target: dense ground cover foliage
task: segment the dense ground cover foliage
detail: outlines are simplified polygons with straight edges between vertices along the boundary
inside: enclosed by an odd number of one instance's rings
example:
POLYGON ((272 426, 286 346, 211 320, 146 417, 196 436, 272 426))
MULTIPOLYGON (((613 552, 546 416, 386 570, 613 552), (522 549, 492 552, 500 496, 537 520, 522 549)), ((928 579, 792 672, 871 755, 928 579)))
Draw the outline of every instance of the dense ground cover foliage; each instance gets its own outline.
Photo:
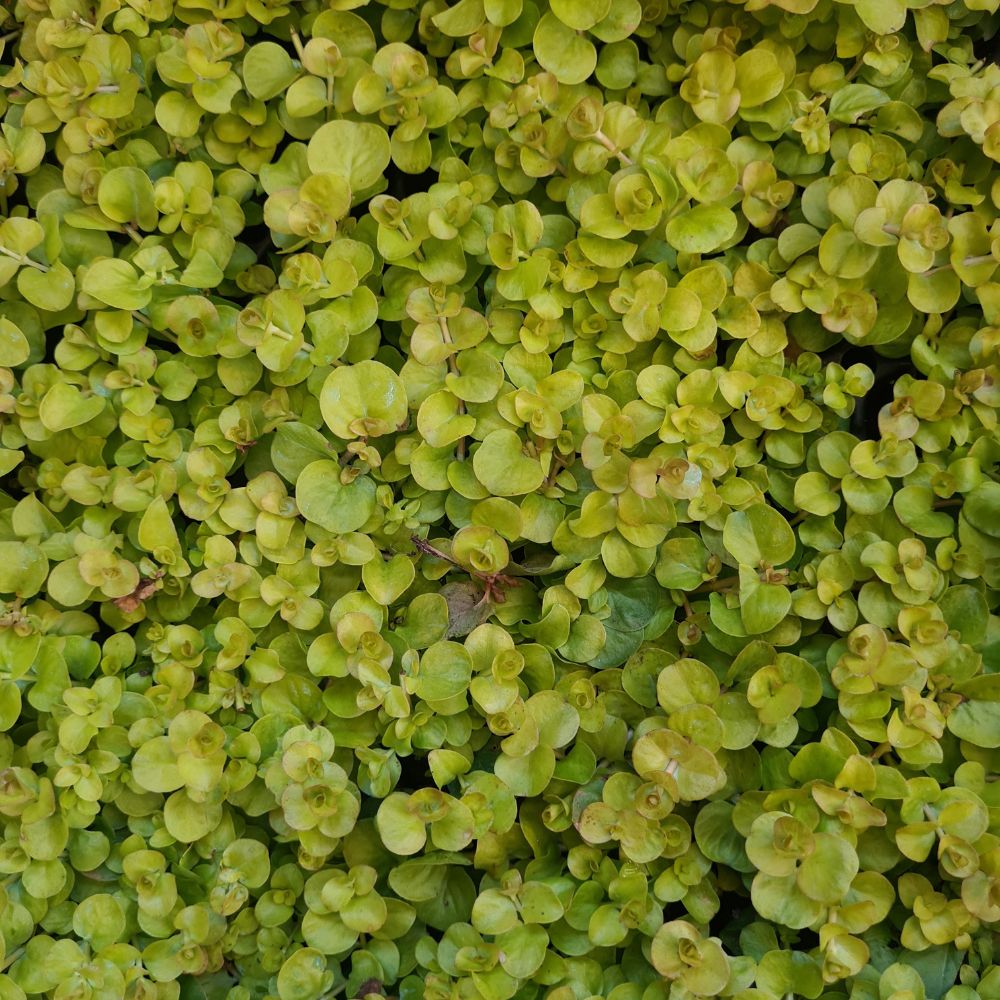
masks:
POLYGON ((1000 1000, 1000 475, 1000 68, 994 61, 998 0, 8 0, 0 20, 0 1000, 315 1000, 376 994, 406 1000, 793 1000, 1000 1000))

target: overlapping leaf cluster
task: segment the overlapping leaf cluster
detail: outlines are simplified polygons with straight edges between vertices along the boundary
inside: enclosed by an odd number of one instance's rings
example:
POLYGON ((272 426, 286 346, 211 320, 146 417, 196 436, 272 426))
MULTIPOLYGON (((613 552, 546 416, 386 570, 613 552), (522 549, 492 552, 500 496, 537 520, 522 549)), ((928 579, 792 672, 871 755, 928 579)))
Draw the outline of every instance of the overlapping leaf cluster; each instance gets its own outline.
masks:
POLYGON ((411 1000, 1000 1000, 1000 270, 1000 67, 993 61, 999 0, 9 0, 0 14, 0 992, 1 1000, 324 1000, 376 995, 411 1000))

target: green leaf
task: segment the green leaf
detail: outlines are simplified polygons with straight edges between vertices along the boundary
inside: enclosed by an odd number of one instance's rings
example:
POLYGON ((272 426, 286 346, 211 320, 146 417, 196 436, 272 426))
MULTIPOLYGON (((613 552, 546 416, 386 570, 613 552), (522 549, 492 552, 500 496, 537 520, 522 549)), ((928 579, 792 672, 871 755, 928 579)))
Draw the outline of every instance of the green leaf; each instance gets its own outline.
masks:
POLYGON ((948 729, 961 739, 966 740, 973 745, 991 749, 1000 747, 1000 675, 990 674, 972 678, 957 688, 962 700, 947 716, 948 729))
POLYGON ((341 480, 341 468, 336 462, 326 459, 320 459, 305 466, 299 474, 295 487, 295 498, 299 511, 307 520, 333 532, 341 534, 355 531, 365 525, 375 510, 375 484, 368 476, 361 476, 345 484, 341 480))
POLYGON ((336 368, 327 376, 320 393, 320 406, 324 419, 334 434, 347 440, 362 437, 376 437, 397 431, 407 422, 408 410, 406 387, 398 375, 385 365, 372 359, 336 368))
POLYGON ((742 54, 736 61, 736 85, 740 93, 740 108, 756 107, 769 101, 780 94, 785 84, 785 76, 774 53, 762 48, 756 48, 742 54))
POLYGON ((333 973, 329 971, 327 959, 319 951, 309 948, 295 950, 283 963, 277 975, 277 991, 279 1000, 317 1000, 329 987, 333 980, 333 973))
POLYGON ((755 575, 747 574, 749 578, 740 586, 740 605, 742 620, 748 634, 753 635, 761 635, 777 627, 786 617, 791 609, 792 599, 790 591, 782 585, 759 582, 755 575))
POLYGON ((258 100, 267 101, 283 92, 302 71, 283 47, 275 42, 265 41, 254 45, 247 51, 243 61, 243 76, 245 88, 250 95, 258 100))
POLYGON ((693 590, 705 580, 708 551, 700 539, 692 537, 670 538, 661 545, 656 566, 656 579, 661 586, 670 589, 693 590))
POLYGON ((411 585, 415 577, 415 569, 412 560, 405 555, 399 554, 386 561, 379 555, 367 562, 362 568, 362 581, 367 592, 379 603, 386 606, 394 604, 411 585))
POLYGON ((89 267, 83 277, 82 290, 90 296, 107 305, 115 308, 131 311, 143 309, 152 299, 152 289, 140 285, 138 275, 133 266, 126 261, 117 259, 105 259, 98 261, 89 267))
POLYGON ((1000 538, 1000 484, 991 480, 987 480, 967 494, 962 509, 962 516, 977 530, 993 538, 1000 538))
MULTIPOLYGON (((888 103, 890 99, 883 91, 867 84, 856 84, 852 83, 836 91, 830 100, 829 117, 836 121, 853 124, 861 117, 888 103)), ((888 0, 884 3, 880 0, 860 0, 856 8, 861 13, 866 3, 883 11, 888 12, 893 10, 898 0, 888 0)))
POLYGON ((340 120, 326 123, 315 131, 308 143, 307 160, 312 173, 335 173, 345 178, 355 194, 375 187, 383 177, 391 157, 389 137, 384 129, 374 124, 340 120))
POLYGON ((746 855, 743 838, 736 829, 733 822, 733 806, 726 802, 713 802, 705 804, 699 811, 694 826, 695 838, 699 848, 706 857, 713 861, 724 864, 737 871, 745 873, 755 870, 746 855))
POLYGON ((859 862, 856 854, 850 845, 833 834, 815 834, 815 849, 802 861, 797 874, 797 885, 810 899, 833 906, 843 899, 859 869, 859 862))
POLYGON ((705 254, 720 250, 737 232, 737 218, 731 210, 718 204, 699 204, 693 208, 674 217, 667 224, 665 233, 668 243, 677 250, 688 253, 705 254))
POLYGON ((46 393, 39 406, 39 417, 47 429, 53 432, 58 432, 85 424, 102 413, 105 407, 105 399, 98 395, 88 395, 75 385, 61 381, 55 383, 46 393))
POLYGON ((516 432, 508 430, 496 430, 487 435, 473 456, 473 467, 477 478, 490 493, 496 496, 517 496, 532 493, 540 487, 544 479, 540 462, 524 453, 522 440, 516 432))
POLYGON ((533 797, 541 795, 548 785, 553 775, 555 767, 555 755, 550 748, 541 746, 520 757, 511 757, 504 754, 497 758, 495 772, 513 794, 519 797, 533 797))
POLYGON ((103 175, 98 190, 98 204, 104 215, 114 222, 147 230, 156 229, 158 214, 155 206, 154 189, 148 173, 136 167, 123 166, 114 168, 103 175))
MULTIPOLYGON (((582 83, 593 73, 597 63, 597 50, 588 39, 568 25, 563 23, 555 13, 544 13, 538 22, 533 35, 533 51, 540 65, 555 76, 560 83, 571 86, 582 83)), ((568 9, 574 5, 568 3, 564 6, 568 9)), ((586 17, 586 13, 581 12, 581 16, 586 17)))
POLYGON ((27 339, 19 328, 5 317, 0 317, 0 362, 3 366, 12 368, 20 365, 30 357, 30 346, 27 339))
POLYGON ((854 7, 864 24, 873 32, 879 35, 890 35, 900 31, 906 22, 907 10, 907 4, 902 0, 854 0, 854 7))
POLYGON ((553 0, 551 10, 562 23, 578 31, 585 31, 593 27, 607 15, 611 7, 611 0, 553 0))
POLYGON ((387 848, 395 854, 404 856, 415 854, 420 851, 426 841, 426 832, 423 822, 407 808, 408 797, 401 793, 393 793, 380 804, 376 817, 376 825, 380 837, 387 848))
POLYGON ((743 510, 734 511, 727 517, 723 533, 723 545, 741 564, 754 567, 764 564, 775 566, 789 561, 795 550, 795 536, 784 517, 776 510, 763 504, 754 504, 743 510))
POLYGON ((69 307, 75 296, 76 289, 74 276, 61 261, 57 261, 45 272, 30 267, 22 269, 18 274, 17 287, 26 300, 40 309, 51 312, 59 312, 69 307))
POLYGON ((426 701, 445 701, 464 692, 467 688, 472 674, 472 660, 464 646, 448 641, 443 641, 434 644, 426 650, 420 660, 418 669, 411 682, 413 692, 426 701))
POLYGON ((959 585, 948 588, 938 599, 938 605, 948 626, 958 632, 962 642, 977 646, 986 639, 989 621, 989 609, 983 594, 976 588, 970 585, 959 585))
POLYGON ((919 953, 902 948, 898 953, 898 962, 917 973, 924 984, 928 998, 944 997, 950 988, 955 985, 962 962, 962 952, 952 946, 933 946, 919 953))

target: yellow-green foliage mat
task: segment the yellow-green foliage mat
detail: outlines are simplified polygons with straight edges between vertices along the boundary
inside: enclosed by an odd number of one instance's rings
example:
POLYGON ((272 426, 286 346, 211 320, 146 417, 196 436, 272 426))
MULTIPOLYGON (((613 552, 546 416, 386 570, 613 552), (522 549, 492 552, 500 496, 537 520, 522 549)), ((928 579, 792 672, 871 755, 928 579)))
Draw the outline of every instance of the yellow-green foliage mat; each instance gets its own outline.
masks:
POLYGON ((325 1000, 376 995, 404 1000, 1000 1000, 1000 447, 1000 89, 998 0, 5 0, 0 30, 0 1000, 325 1000))

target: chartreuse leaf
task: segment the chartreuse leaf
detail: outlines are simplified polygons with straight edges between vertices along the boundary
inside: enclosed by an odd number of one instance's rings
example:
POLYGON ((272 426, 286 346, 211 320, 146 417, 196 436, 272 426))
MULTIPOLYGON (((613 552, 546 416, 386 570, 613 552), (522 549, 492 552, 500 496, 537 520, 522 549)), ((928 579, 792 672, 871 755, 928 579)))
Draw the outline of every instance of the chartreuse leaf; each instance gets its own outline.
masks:
POLYGON ((997 728, 1000 723, 1000 684, 995 676, 988 675, 973 678, 965 682, 960 689, 961 701, 948 716, 947 722, 949 730, 958 737, 976 746, 993 748, 1000 747, 1000 733, 997 728))
POLYGON ((762 504, 754 504, 746 509, 733 512, 726 520, 723 535, 723 542, 728 552, 741 563, 748 565, 768 564, 777 565, 786 562, 792 557, 795 547, 794 535, 787 522, 775 509, 762 504))
POLYGON ((0 593, 22 598, 31 597, 38 593, 45 581, 48 570, 48 562, 43 551, 34 543, 17 541, 0 541, 0 593))
POLYGON ((375 509, 375 485, 369 477, 360 477, 346 484, 341 482, 339 465, 331 460, 321 459, 307 464, 298 475, 295 487, 295 497, 298 508, 304 518, 332 532, 345 533, 355 531, 366 523, 375 509))
POLYGON ((676 250, 689 253, 707 253, 718 250, 736 233, 737 221, 735 214, 727 208, 717 205, 699 205, 669 221, 666 228, 666 239, 676 250))
POLYGON ((266 101, 280 94, 298 76, 300 71, 286 49, 274 42, 263 41, 249 49, 243 61, 244 80, 247 91, 255 98, 266 101))
MULTIPOLYGON (((560 83, 570 85, 583 83, 596 68, 597 52, 593 43, 554 13, 547 13, 539 20, 533 36, 533 51, 540 64, 555 76, 560 83)), ((576 22, 586 22, 600 11, 594 10, 586 12, 572 4, 564 4, 565 16, 576 22)))
POLYGON ((345 439, 384 435, 400 428, 407 420, 407 395, 404 383, 390 368, 376 361, 363 361, 356 365, 336 368, 326 378, 320 396, 320 404, 325 421, 335 435, 345 439))
POLYGON ((122 166, 110 170, 102 177, 98 190, 98 204, 104 214, 114 222, 124 225, 132 225, 145 230, 155 228, 158 216, 153 186, 148 174, 136 167, 122 166))
POLYGON ((540 464, 524 452, 523 443, 518 435, 512 431, 496 430, 486 437, 474 455, 473 465, 477 478, 490 493, 501 496, 516 496, 532 493, 540 486, 544 478, 540 464))
POLYGON ((0 361, 4 366, 13 367, 20 365, 30 357, 30 346, 22 331, 13 323, 5 318, 0 318, 0 361))
POLYGON ((386 131, 375 125, 344 120, 330 122, 320 127, 311 137, 308 144, 307 159, 310 170, 314 173, 333 173, 345 178, 353 193, 376 187, 390 161, 390 144, 386 131))
POLYGON ((1000 1000, 1000 444, 1000 70, 995 63, 998 0, 717 0, 711 4, 650 0, 308 0, 27 0, 0 5, 0 1000, 1000 1000))

